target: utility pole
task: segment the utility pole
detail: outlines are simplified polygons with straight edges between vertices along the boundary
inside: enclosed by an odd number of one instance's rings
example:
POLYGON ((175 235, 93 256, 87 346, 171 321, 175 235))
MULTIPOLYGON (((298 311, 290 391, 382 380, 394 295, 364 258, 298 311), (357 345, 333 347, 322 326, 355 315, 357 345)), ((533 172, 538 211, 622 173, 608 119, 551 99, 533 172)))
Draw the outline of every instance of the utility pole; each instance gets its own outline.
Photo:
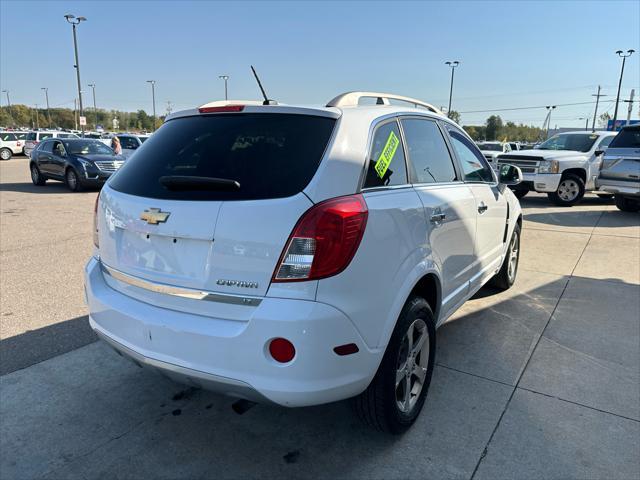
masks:
POLYGON ((74 98, 74 116, 75 130, 78 130, 78 125, 77 106, 77 99, 74 98))
POLYGON ((621 49, 615 52, 618 56, 622 58, 622 64, 618 87, 616 100, 613 119, 612 126, 612 130, 615 131, 616 129, 616 124, 618 109, 618 105, 623 77, 626 58, 632 55, 636 51, 630 48, 625 54, 621 49))
POLYGON ((460 62, 458 61, 448 61, 444 63, 449 66, 451 70, 450 93, 448 106, 447 115, 450 119, 450 115, 452 104, 452 94, 455 68, 459 66, 460 62))
POLYGON ((9 94, 9 90, 2 90, 2 93, 5 93, 6 95, 7 100, 9 117, 10 117, 12 122, 15 122, 13 118, 11 110, 11 106, 9 94))
POLYGON ((171 101, 167 101, 167 106, 166 110, 167 112, 167 116, 169 116, 171 114, 172 110, 172 103, 171 101))
POLYGON ((39 119, 38 104, 35 105, 36 121, 36 129, 39 130, 39 119))
POLYGON ((153 110, 153 131, 157 130, 156 129, 156 113, 155 92, 155 85, 156 81, 154 80, 147 80, 147 83, 150 83, 152 88, 152 92, 153 110))
POLYGON ((605 94, 601 94, 601 87, 599 84, 597 94, 593 94, 591 95, 596 97, 596 102, 594 114, 592 124, 592 132, 595 132, 595 123, 596 121, 599 102, 599 98, 604 96, 608 96, 605 94))
POLYGON ((82 94, 81 87, 80 70, 78 54, 77 38, 76 31, 76 26, 82 22, 87 20, 84 16, 76 17, 71 14, 67 14, 63 17, 65 17, 66 21, 72 25, 74 45, 75 60, 75 64, 77 80, 78 95, 80 124, 82 135, 84 137, 83 111, 82 94))
POLYGON ((96 103, 95 88, 96 84, 88 84, 88 86, 92 88, 93 99, 94 111, 94 128, 97 132, 98 119, 96 103))
POLYGON ((49 128, 52 128, 52 124, 51 120, 49 104, 48 93, 48 88, 46 87, 42 87, 41 90, 43 90, 45 93, 46 102, 47 112, 48 122, 49 128))
POLYGON ((221 75, 217 78, 224 80, 225 94, 225 100, 228 100, 228 79, 230 78, 229 75, 221 75))
POLYGON ((632 89, 630 94, 630 98, 628 100, 624 100, 625 103, 629 103, 629 105, 627 115, 626 125, 629 125, 632 113, 633 103, 634 103, 635 89, 632 89))

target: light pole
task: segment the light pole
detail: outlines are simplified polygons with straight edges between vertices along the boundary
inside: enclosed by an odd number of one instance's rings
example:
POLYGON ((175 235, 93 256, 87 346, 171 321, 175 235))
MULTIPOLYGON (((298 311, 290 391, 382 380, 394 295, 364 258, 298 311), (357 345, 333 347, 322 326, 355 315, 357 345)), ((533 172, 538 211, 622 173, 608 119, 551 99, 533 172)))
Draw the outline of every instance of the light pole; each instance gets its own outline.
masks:
POLYGON ((612 130, 615 131, 616 129, 616 124, 618 109, 618 105, 623 77, 624 70, 626 58, 632 55, 636 51, 630 48, 625 54, 621 49, 615 52, 618 56, 622 58, 622 64, 617 94, 615 106, 612 126, 612 130))
POLYGON ((42 87, 41 90, 43 90, 45 92, 46 104, 47 109, 47 113, 49 128, 52 128, 52 124, 51 120, 49 104, 48 93, 48 88, 46 87, 42 87))
POLYGON ((460 62, 458 61, 448 61, 444 63, 449 66, 451 68, 451 72, 450 91, 448 107, 447 115, 450 119, 450 115, 452 103, 452 95, 454 76, 454 72, 456 67, 459 66, 460 62))
POLYGON ((9 90, 2 90, 2 93, 5 93, 7 98, 8 110, 9 116, 11 119, 11 121, 14 121, 12 116, 10 99, 9 94, 9 90))
POLYGON ((94 127, 97 132, 97 130, 98 120, 96 102, 95 91, 95 84, 88 84, 88 86, 92 88, 93 101, 94 109, 94 117, 95 115, 94 122, 94 127))
POLYGON ((585 120, 585 131, 588 131, 588 127, 589 117, 578 117, 577 120, 585 120))
POLYGON ((66 21, 72 25, 74 45, 75 59, 75 65, 77 77, 78 98, 79 102, 79 110, 80 124, 82 135, 84 137, 84 126, 82 121, 83 113, 83 107, 79 63, 77 42, 76 27, 78 25, 83 21, 88 20, 82 16, 76 17, 71 14, 67 14, 63 17, 67 20, 66 21))
POLYGON ((39 117, 38 104, 35 104, 36 122, 36 130, 39 130, 39 117))
POLYGON ((155 93, 155 85, 156 81, 154 80, 147 80, 147 83, 150 83, 152 88, 152 92, 153 110, 153 131, 157 130, 156 129, 156 114, 155 93))
POLYGON ((557 107, 554 105, 550 106, 546 106, 547 112, 548 110, 547 117, 547 122, 546 137, 549 138, 549 134, 550 124, 551 112, 557 107))
POLYGON ((224 80, 225 90, 225 100, 228 100, 228 82, 229 76, 227 75, 221 75, 217 78, 224 80))

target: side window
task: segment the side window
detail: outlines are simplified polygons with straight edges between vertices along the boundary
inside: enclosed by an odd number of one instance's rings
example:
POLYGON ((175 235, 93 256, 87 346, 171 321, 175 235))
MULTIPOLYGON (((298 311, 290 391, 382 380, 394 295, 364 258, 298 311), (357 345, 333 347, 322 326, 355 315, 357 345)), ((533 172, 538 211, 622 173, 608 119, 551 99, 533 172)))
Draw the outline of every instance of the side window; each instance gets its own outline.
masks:
POLYGON ((16 135, 12 133, 4 133, 0 134, 0 139, 3 141, 15 141, 16 139, 16 135))
POLYGON ((37 149, 40 151, 48 153, 52 153, 53 145, 54 142, 50 141, 40 143, 37 149))
POLYGON ((414 119, 402 119, 402 124, 408 151, 407 153, 410 165, 410 176, 412 183, 434 183, 451 182, 456 180, 456 173, 447 146, 440 130, 434 121, 412 118, 414 119))
POLYGON ((50 138, 54 135, 50 133, 39 133, 38 136, 40 141, 44 140, 42 139, 50 138))
POLYGON ((465 177, 464 180, 468 182, 495 182, 491 170, 483 156, 474 144, 463 135, 448 127, 448 129, 452 142, 453 147, 460 162, 465 177))
POLYGON ((368 161, 368 165, 367 174, 364 186, 366 188, 407 184, 407 176, 405 158, 400 133, 398 127, 397 122, 393 121, 385 124, 377 128, 374 137, 368 161))
POLYGON ((61 141, 55 141, 53 142, 49 142, 53 144, 53 152, 56 156, 60 156, 61 157, 65 155, 65 150, 61 141))
POLYGON ((598 149, 603 149, 608 147, 611 143, 615 137, 616 136, 608 136, 601 140, 600 145, 599 143, 598 149))

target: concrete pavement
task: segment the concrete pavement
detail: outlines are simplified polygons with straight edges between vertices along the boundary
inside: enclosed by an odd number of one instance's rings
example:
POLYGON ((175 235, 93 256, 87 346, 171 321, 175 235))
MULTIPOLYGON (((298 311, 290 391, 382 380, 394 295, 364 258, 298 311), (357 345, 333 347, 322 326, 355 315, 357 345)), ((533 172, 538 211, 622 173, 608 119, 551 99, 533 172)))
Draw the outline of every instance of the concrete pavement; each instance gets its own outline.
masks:
MULTIPOLYGON (((618 212, 611 203, 589 196, 580 206, 569 209, 549 206, 544 196, 531 195, 522 200, 525 217, 519 277, 513 289, 499 294, 485 288, 438 331, 437 366, 424 410, 414 427, 403 437, 387 437, 361 426, 344 403, 294 410, 258 405, 240 417, 231 411, 229 399, 181 386, 129 363, 100 342, 77 348, 58 332, 63 354, 0 377, 0 478, 275 478, 464 478, 635 479, 640 477, 640 216, 618 212)), ((22 315, 27 325, 42 324, 45 332, 66 321, 45 325, 40 308, 26 303, 22 315)), ((71 319, 82 316, 82 300, 74 295, 63 307, 71 319)), ((3 325, 2 345, 22 335, 18 322, 7 338, 3 325)), ((29 277, 14 260, 17 278, 29 277)), ((43 287, 48 296, 58 287, 47 284, 43 287)), ((4 218, 6 189, 0 198, 4 218)), ((65 235, 50 233, 64 245, 65 235)), ((3 277, 14 270, 5 270, 3 235, 3 277)), ((91 208, 91 198, 77 197, 91 208)), ((91 237, 88 231, 83 241, 90 245, 91 237)), ((10 308, 19 303, 8 297, 10 308)), ((77 279, 67 278, 72 289, 77 279)), ((56 321, 63 313, 51 312, 56 321)))

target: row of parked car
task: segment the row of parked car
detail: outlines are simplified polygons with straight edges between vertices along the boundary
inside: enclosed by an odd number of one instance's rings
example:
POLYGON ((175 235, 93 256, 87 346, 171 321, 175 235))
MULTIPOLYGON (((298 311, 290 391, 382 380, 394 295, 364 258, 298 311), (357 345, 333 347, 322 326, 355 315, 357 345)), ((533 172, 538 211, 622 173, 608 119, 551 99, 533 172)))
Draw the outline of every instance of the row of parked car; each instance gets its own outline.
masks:
MULTIPOLYGON (((38 130, 36 131, 6 131, 0 132, 0 159, 5 160, 9 160, 14 155, 25 155, 29 158, 33 151, 42 140, 53 138, 63 139, 74 138, 82 138, 77 133, 58 130, 38 130)), ((92 132, 83 134, 85 139, 94 139, 103 143, 108 146, 111 146, 112 139, 115 135, 119 139, 122 147, 122 153, 125 158, 131 155, 150 136, 145 134, 103 134, 92 132)))
POLYGON ((592 192, 603 198, 615 198, 617 207, 624 211, 638 211, 640 207, 640 126, 635 125, 623 128, 619 133, 607 131, 588 132, 580 131, 560 133, 537 145, 523 148, 518 144, 502 142, 481 142, 477 145, 488 162, 496 168, 503 164, 517 165, 522 170, 524 181, 512 188, 518 198, 522 198, 532 191, 547 193, 549 200, 556 205, 565 206, 572 206, 580 202, 586 192, 592 192))

